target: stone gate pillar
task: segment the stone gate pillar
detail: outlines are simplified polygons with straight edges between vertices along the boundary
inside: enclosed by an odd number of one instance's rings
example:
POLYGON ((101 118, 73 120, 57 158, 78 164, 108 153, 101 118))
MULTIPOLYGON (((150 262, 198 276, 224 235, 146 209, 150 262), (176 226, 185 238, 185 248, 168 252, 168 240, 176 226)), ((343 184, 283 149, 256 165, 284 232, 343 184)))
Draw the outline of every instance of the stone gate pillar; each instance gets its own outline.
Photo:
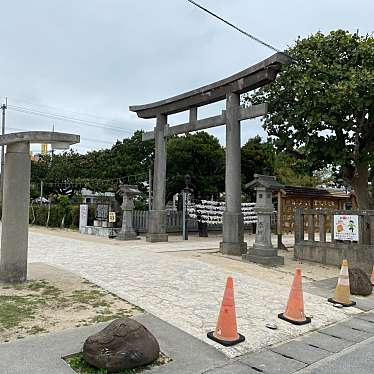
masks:
POLYGON ((226 157, 225 180, 225 190, 226 208, 223 217, 223 240, 220 244, 221 252, 225 254, 238 255, 245 253, 247 246, 244 240, 244 230, 243 215, 241 211, 241 141, 239 112, 240 104, 240 95, 236 93, 229 93, 226 97, 226 157))
POLYGON ((153 201, 152 208, 149 212, 148 231, 146 235, 146 240, 149 242, 164 242, 168 241, 168 236, 166 233, 166 221, 167 219, 165 207, 166 179, 166 147, 165 128, 167 124, 167 116, 163 114, 158 114, 157 117, 155 131, 155 154, 154 167, 153 190, 153 201))
POLYGON ((0 281, 12 283, 24 282, 27 278, 28 231, 29 221, 30 174, 31 169, 30 150, 30 143, 47 144, 53 144, 55 149, 68 149, 71 144, 79 143, 80 139, 78 135, 53 132, 46 132, 32 131, 7 134, 0 136, 0 145, 7 145, 5 160, 3 196, 2 217, 1 252, 0 261, 0 281))
POLYGON ((11 283, 16 282, 22 282, 26 281, 27 273, 28 227, 29 221, 30 172, 31 166, 29 151, 30 147, 28 142, 8 144, 5 157, 4 178, 2 217, 2 225, 0 275, 0 280, 11 283))

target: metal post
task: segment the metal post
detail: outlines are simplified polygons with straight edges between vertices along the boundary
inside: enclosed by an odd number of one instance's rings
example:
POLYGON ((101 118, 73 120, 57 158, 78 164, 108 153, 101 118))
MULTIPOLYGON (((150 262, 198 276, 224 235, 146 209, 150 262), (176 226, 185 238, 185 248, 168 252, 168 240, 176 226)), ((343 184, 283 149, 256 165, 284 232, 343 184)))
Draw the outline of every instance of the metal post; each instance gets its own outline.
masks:
POLYGON ((182 192, 182 203, 183 201, 182 208, 182 228, 183 240, 188 240, 187 214, 187 193, 184 189, 182 192))
POLYGON ((41 180, 40 189, 40 205, 42 205, 43 195, 43 180, 41 180))

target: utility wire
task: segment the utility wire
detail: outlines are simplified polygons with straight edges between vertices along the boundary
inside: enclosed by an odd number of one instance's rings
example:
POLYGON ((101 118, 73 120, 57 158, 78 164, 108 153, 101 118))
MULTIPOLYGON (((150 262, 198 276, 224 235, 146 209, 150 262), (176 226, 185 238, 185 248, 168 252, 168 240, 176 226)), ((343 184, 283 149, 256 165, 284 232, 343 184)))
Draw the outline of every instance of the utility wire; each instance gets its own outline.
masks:
POLYGON ((74 111, 64 109, 60 107, 43 104, 39 104, 21 100, 12 97, 12 101, 20 104, 24 107, 27 107, 32 110, 36 109, 32 107, 47 108, 60 111, 63 110, 65 115, 68 114, 90 117, 97 120, 104 121, 109 124, 117 124, 122 125, 121 121, 112 119, 110 119, 100 116, 92 114, 74 111))
POLYGON ((285 54, 289 57, 286 53, 282 51, 268 43, 249 33, 223 18, 204 7, 196 2, 192 0, 186 0, 190 3, 199 8, 205 12, 218 19, 236 30, 255 41, 272 50, 279 53, 285 54))
MULTIPOLYGON (((306 67, 309 65, 305 61, 301 61, 293 57, 286 52, 279 49, 264 41, 249 33, 230 22, 204 7, 193 0, 186 0, 190 3, 217 19, 221 21, 243 34, 253 40, 274 51, 280 53, 289 58, 295 63, 306 67)), ((333 75, 328 72, 319 69, 315 69, 316 71, 329 77, 333 77, 333 75)))
POLYGON ((10 110, 37 116, 40 116, 51 119, 66 121, 82 125, 89 126, 117 131, 132 134, 132 132, 128 130, 123 129, 116 127, 108 126, 104 123, 81 119, 74 117, 70 117, 62 114, 46 112, 35 110, 30 109, 25 107, 12 105, 7 105, 10 110))

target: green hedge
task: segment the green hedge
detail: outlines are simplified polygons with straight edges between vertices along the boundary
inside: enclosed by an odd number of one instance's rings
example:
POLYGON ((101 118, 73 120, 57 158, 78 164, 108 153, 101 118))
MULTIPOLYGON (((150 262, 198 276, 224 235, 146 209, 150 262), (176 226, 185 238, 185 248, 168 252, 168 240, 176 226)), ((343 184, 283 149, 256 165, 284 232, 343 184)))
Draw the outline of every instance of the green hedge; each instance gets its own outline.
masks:
MULTIPOLYGON (((43 226, 47 226, 48 206, 42 205, 34 205, 31 207, 30 205, 29 216, 29 220, 30 224, 38 225, 43 226)), ((64 228, 77 229, 79 226, 79 220, 80 210, 79 205, 71 205, 67 207, 66 212, 64 224, 64 228)), ((59 205, 50 205, 50 215, 48 225, 48 227, 60 227, 64 214, 64 209, 59 205)), ((88 224, 92 223, 95 215, 95 211, 94 207, 89 206, 88 224)))

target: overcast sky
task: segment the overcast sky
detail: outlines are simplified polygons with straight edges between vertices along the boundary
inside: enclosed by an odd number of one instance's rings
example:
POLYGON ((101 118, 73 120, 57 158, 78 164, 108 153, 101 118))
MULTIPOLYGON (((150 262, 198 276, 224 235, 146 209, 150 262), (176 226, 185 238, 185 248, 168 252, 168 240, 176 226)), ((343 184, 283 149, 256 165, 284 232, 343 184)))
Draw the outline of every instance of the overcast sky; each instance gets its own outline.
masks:
MULTIPOLYGON (((8 96, 8 104, 37 111, 56 113, 90 122, 90 126, 22 113, 9 109, 7 113, 7 132, 18 130, 51 130, 53 125, 57 131, 81 134, 81 144, 75 148, 81 152, 93 149, 107 148, 118 139, 129 136, 137 129, 152 130, 154 121, 139 119, 128 110, 129 105, 141 104, 163 99, 223 78, 239 71, 271 55, 272 51, 256 43, 196 8, 185 0, 19 0, 3 1, 1 5, 0 33, 2 37, 0 57, 0 98, 8 96), (104 126, 121 129, 109 129, 104 126)), ((365 34, 373 32, 374 1, 370 0, 311 0, 307 1, 285 0, 252 1, 246 0, 197 0, 203 5, 260 38, 283 50, 299 36, 306 36, 319 30, 325 32, 340 28, 365 34)), ((242 122, 242 144, 257 134, 266 137, 258 119, 242 122)), ((222 107, 222 102, 200 111, 200 117, 218 114, 222 107)), ((209 131, 225 143, 224 127, 209 131)), ((184 122, 187 117, 170 118, 170 123, 184 122)))

